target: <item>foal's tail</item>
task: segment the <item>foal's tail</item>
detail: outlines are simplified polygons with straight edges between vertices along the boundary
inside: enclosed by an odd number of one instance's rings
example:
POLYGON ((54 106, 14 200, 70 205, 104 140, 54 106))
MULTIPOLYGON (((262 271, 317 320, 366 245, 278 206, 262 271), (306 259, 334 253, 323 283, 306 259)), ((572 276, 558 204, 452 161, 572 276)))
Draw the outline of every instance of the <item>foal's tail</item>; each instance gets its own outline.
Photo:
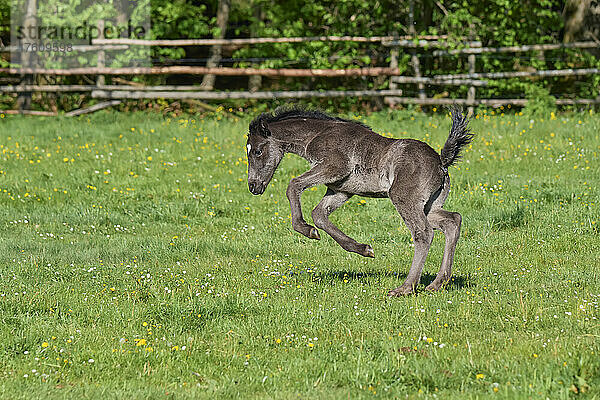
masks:
POLYGON ((455 163, 461 158, 460 153, 461 149, 470 143, 474 136, 468 126, 470 119, 463 115, 461 108, 455 106, 450 108, 452 124, 449 136, 441 152, 441 161, 443 168, 447 168, 455 163))

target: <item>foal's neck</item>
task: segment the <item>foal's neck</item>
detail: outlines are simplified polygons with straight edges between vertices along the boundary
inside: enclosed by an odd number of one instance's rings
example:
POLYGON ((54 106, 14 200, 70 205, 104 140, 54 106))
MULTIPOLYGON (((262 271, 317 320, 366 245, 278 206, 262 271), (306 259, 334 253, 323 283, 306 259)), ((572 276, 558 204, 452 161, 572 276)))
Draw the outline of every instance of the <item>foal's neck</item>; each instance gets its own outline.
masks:
POLYGON ((306 159, 306 147, 312 139, 323 132, 323 125, 321 124, 316 125, 310 122, 310 119, 291 119, 274 123, 269 125, 269 129, 271 132, 273 139, 280 143, 286 153, 292 153, 300 156, 306 159))

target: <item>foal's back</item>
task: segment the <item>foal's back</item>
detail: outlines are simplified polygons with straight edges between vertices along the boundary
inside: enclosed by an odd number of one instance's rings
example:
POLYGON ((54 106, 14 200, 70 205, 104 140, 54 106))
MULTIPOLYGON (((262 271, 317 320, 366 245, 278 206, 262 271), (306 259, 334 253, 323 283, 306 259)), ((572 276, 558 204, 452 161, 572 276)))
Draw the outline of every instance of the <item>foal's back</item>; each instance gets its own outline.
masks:
POLYGON ((428 180, 433 180, 432 184, 441 186, 444 174, 439 154, 427 144, 421 141, 412 139, 397 139, 387 138, 376 133, 367 127, 353 122, 341 121, 326 121, 306 146, 306 158, 314 164, 325 162, 332 165, 332 168, 341 168, 347 171, 346 177, 339 181, 328 185, 331 189, 368 197, 387 197, 394 180, 413 177, 419 181, 428 180))

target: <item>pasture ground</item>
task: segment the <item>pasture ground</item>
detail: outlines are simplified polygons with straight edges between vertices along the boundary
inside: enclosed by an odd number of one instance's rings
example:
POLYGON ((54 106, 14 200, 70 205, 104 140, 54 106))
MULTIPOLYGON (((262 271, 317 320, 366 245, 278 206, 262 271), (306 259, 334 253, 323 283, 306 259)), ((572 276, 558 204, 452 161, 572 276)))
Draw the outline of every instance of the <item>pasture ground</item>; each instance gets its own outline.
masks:
MULTIPOLYGON (((389 200, 353 198, 331 217, 350 236, 375 247, 375 260, 346 253, 324 232, 320 241, 309 240, 292 231, 285 189, 290 178, 308 169, 306 161, 288 154, 264 195, 254 198, 246 188, 245 137, 248 121, 224 110, 209 116, 167 118, 157 114, 102 113, 74 119, 1 116, 0 132, 0 398, 58 398, 426 398, 600 398, 600 231, 599 190, 600 117, 591 113, 549 115, 537 119, 500 110, 480 114, 471 124, 477 136, 458 167, 451 169, 452 191, 445 207, 464 215, 452 284, 440 293, 426 293, 421 289, 434 278, 442 258, 443 237, 437 232, 417 296, 387 299, 387 291, 401 284, 412 258, 411 236, 389 200)), ((422 115, 404 111, 357 117, 381 134, 425 140, 439 151, 448 134, 450 119, 446 114, 422 115)), ((302 196, 306 220, 326 189, 318 187, 302 196)))

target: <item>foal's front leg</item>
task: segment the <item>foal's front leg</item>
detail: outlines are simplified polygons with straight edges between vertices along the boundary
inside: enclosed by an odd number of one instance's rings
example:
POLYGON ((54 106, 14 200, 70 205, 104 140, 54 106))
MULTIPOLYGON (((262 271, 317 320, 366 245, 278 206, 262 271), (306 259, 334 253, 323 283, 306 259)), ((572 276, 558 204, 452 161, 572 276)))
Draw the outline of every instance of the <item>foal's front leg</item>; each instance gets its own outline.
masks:
POLYGON ((291 180, 288 186, 286 193, 290 203, 293 229, 307 237, 313 239, 320 239, 320 236, 316 228, 306 223, 303 217, 300 198, 303 191, 315 185, 332 183, 344 178, 344 174, 338 166, 319 164, 310 170, 299 176, 291 180))
POLYGON ((354 252, 366 257, 374 257, 374 252, 372 247, 367 244, 360 243, 348 236, 343 232, 328 219, 329 215, 352 197, 352 194, 341 192, 336 192, 329 188, 321 201, 312 212, 312 217, 314 222, 317 227, 325 231, 344 249, 350 252, 354 252))

